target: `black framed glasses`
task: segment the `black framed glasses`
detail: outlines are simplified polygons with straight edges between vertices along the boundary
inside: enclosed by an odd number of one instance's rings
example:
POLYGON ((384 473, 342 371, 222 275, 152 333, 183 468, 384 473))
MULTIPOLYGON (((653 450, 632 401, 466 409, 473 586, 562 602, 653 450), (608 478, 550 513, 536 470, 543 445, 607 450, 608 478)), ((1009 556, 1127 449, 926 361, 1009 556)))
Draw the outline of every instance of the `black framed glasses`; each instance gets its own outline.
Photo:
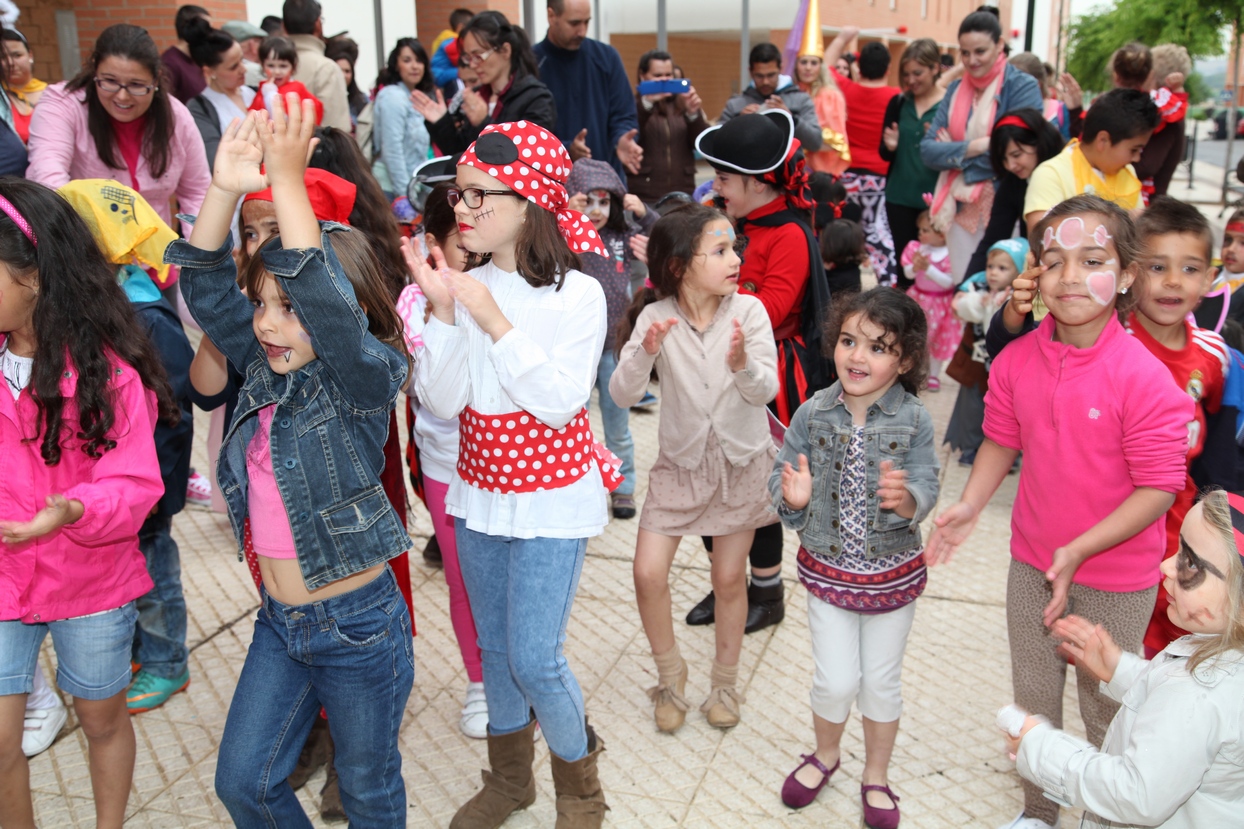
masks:
POLYGON ((465 203, 469 209, 478 209, 482 206, 485 196, 492 195, 510 196, 522 199, 526 197, 512 190, 485 189, 472 187, 468 188, 459 188, 455 186, 446 191, 447 202, 451 208, 456 206, 460 201, 465 203))
POLYGON ((133 97, 139 98, 147 96, 157 89, 157 85, 134 82, 123 84, 113 79, 97 77, 93 80, 100 91, 112 94, 124 89, 133 97))

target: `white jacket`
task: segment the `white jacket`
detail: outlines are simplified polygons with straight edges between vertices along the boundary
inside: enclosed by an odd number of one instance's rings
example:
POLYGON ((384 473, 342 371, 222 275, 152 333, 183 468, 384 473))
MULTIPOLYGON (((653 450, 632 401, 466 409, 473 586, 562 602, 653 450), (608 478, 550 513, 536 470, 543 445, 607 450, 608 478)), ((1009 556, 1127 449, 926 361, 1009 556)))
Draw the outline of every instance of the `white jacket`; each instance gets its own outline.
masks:
POLYGON ((1122 704, 1106 734, 1101 752, 1085 741, 1042 723, 1023 738, 1017 757, 1017 769, 1022 776, 1045 789, 1047 796, 1061 804, 1086 809, 1080 827, 1164 827, 1168 829, 1213 829, 1244 826, 1244 654, 1236 651, 1202 664, 1193 676, 1187 672, 1186 661, 1204 637, 1188 635, 1172 643, 1149 663, 1134 654, 1124 653, 1110 683, 1102 683, 1102 692, 1122 704))

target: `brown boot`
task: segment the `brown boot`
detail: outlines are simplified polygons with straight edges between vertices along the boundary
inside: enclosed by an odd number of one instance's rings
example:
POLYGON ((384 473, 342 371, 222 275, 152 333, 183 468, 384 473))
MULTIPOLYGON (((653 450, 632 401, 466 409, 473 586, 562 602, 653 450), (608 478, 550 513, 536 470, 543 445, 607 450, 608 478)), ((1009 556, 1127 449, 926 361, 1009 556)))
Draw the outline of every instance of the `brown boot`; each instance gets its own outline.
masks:
POLYGON ((340 823, 348 820, 341 798, 337 773, 330 760, 325 784, 321 791, 320 813, 323 820, 328 823, 340 823))
POLYGON ((513 812, 528 808, 536 799, 536 790, 532 770, 534 758, 534 732, 536 725, 534 719, 528 726, 516 732, 500 736, 487 735, 490 770, 482 772, 484 788, 457 811, 450 823, 450 829, 497 829, 513 812))
POLYGON ((676 643, 671 650, 663 654, 653 654, 658 670, 658 685, 648 690, 648 695, 655 705, 654 715, 656 724, 660 732, 673 733, 683 725, 689 705, 684 696, 688 673, 687 666, 680 653, 679 647, 676 643))
POLYGON ((296 767, 286 780, 295 791, 303 787, 316 771, 330 762, 333 750, 333 744, 327 720, 317 714, 305 743, 301 751, 296 767))
POLYGON ((555 829, 599 829, 602 825, 605 813, 608 809, 599 781, 597 769, 597 758, 604 749, 603 744, 589 724, 587 728, 588 742, 588 754, 579 760, 572 762, 565 761, 550 752, 550 757, 555 789, 557 796, 556 806, 557 816, 555 829))

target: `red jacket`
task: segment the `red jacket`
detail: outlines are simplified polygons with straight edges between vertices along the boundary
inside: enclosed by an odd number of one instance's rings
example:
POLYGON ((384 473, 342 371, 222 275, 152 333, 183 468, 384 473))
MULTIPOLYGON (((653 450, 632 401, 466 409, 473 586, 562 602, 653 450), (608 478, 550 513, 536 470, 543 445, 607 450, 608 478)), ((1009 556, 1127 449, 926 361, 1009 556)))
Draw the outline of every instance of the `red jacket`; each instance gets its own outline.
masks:
MULTIPOLYGON (((37 409, 28 388, 15 401, 7 389, 0 393, 0 451, 5 459, 0 481, 0 520, 28 521, 44 506, 47 495, 58 494, 81 501, 85 509, 81 519, 51 534, 19 545, 0 544, 0 620, 20 620, 27 623, 47 622, 118 608, 153 588, 136 535, 164 491, 153 437, 157 411, 155 396, 144 387, 136 370, 112 357, 114 376, 110 385, 117 424, 110 435, 117 445, 97 459, 87 457, 76 438, 64 439, 60 464, 47 466, 40 455, 39 442, 26 440, 35 434, 37 409)), ((73 401, 78 373, 68 365, 60 389, 66 400, 63 416, 64 434, 74 435, 80 430, 73 401)))
POLYGON ((739 292, 753 295, 760 299, 769 315, 776 340, 788 339, 799 334, 800 313, 810 271, 809 250, 802 227, 792 222, 775 227, 759 227, 748 222, 786 209, 785 197, 781 196, 748 215, 741 224, 747 242, 739 277, 739 292))
POLYGON ((324 108, 322 102, 315 96, 300 82, 292 80, 277 88, 271 81, 264 81, 260 86, 259 93, 252 101, 247 109, 257 111, 266 110, 271 114, 272 109, 271 105, 274 97, 279 94, 282 98, 292 92, 297 93, 301 100, 313 100, 315 107, 315 118, 317 126, 322 123, 324 108))

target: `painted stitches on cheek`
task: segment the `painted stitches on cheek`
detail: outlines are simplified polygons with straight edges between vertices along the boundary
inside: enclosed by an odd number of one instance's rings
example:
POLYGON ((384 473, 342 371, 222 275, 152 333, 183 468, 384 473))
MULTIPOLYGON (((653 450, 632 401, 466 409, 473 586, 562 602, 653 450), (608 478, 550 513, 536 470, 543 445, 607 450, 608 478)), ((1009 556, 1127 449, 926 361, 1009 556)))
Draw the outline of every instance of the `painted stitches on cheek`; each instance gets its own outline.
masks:
POLYGON ((478 223, 495 215, 495 210, 491 208, 487 208, 477 213, 473 214, 473 218, 476 223, 478 223))

